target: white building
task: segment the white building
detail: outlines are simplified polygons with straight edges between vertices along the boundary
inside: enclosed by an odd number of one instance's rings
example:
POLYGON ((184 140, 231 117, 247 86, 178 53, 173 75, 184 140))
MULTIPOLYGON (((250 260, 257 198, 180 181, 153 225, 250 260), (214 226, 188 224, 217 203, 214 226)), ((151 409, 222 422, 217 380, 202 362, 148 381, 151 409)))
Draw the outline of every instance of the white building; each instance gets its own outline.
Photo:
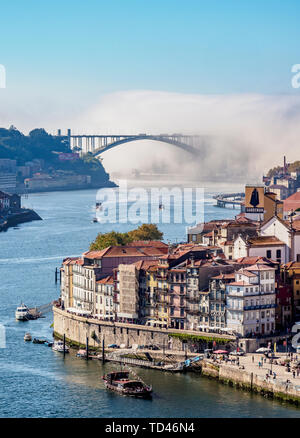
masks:
POLYGON ((263 264, 257 264, 245 269, 235 272, 235 281, 226 285, 226 312, 227 328, 231 329, 242 336, 249 336, 251 333, 256 334, 270 334, 275 328, 275 310, 276 304, 275 281, 275 269, 263 264))
POLYGON ((261 236, 272 236, 276 237, 281 241, 285 243, 286 247, 286 262, 281 263, 286 263, 290 261, 300 261, 300 220, 286 221, 282 220, 276 216, 274 216, 264 223, 261 227, 260 232, 261 236))
POLYGON ((233 258, 236 260, 243 257, 265 257, 271 259, 280 263, 288 263, 289 252, 286 243, 275 236, 268 236, 259 236, 252 238, 246 239, 239 235, 235 240, 233 246, 233 258))

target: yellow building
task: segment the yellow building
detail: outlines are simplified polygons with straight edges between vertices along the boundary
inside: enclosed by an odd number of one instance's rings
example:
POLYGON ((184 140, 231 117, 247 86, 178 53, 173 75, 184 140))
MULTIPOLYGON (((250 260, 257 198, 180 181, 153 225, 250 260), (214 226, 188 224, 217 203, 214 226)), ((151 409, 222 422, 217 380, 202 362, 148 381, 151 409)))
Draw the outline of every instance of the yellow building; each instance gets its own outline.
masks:
POLYGON ((65 308, 69 307, 73 307, 73 266, 79 258, 68 258, 66 259, 65 259, 62 265, 61 272, 61 297, 65 308))
POLYGON ((281 266, 281 276, 283 283, 287 283, 292 285, 293 295, 294 316, 300 315, 300 262, 290 262, 281 266))
POLYGON ((277 216, 281 219, 283 219, 283 202, 278 200, 276 194, 272 192, 266 190, 263 185, 246 185, 245 190, 245 199, 244 210, 246 217, 252 220, 257 221, 265 221, 269 220, 272 216, 277 216))

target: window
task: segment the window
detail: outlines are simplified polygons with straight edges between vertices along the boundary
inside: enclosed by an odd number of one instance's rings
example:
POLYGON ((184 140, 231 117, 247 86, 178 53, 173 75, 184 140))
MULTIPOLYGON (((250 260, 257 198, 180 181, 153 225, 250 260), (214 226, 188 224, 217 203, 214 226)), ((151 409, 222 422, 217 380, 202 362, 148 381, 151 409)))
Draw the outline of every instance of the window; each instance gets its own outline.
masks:
POLYGON ((276 251, 276 257, 277 259, 281 259, 281 250, 279 249, 277 250, 276 251))
POLYGON ((266 253, 266 257, 270 259, 271 257, 271 250, 267 250, 266 253))

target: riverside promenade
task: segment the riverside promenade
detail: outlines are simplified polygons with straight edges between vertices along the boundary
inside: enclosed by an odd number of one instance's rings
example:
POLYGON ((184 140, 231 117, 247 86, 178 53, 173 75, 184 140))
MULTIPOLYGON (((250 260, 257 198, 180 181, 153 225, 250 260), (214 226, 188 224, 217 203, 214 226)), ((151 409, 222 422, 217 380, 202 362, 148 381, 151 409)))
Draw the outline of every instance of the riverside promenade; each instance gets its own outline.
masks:
POLYGON ((272 397, 300 405, 300 367, 298 366, 300 355, 293 354, 293 359, 285 353, 274 353, 273 362, 260 353, 250 353, 231 360, 231 356, 227 360, 217 356, 202 361, 202 374, 219 379, 221 382, 259 393, 265 396, 272 397), (288 360, 290 365, 288 372, 286 364, 288 360))

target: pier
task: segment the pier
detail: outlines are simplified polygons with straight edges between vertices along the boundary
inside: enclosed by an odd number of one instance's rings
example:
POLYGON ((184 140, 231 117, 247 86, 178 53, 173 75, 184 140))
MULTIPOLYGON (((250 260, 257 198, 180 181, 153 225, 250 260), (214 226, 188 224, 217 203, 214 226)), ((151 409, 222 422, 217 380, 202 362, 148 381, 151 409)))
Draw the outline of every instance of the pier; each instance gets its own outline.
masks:
POLYGON ((29 308, 29 314, 28 319, 30 320, 34 320, 39 318, 43 318, 45 313, 52 311, 52 308, 56 301, 54 301, 47 304, 39 306, 40 307, 29 308))
POLYGON ((216 207, 225 208, 229 206, 232 206, 232 208, 235 208, 236 206, 241 208, 241 204, 242 205, 244 201, 245 195, 244 193, 232 193, 226 194, 219 194, 212 197, 217 201, 216 207))

